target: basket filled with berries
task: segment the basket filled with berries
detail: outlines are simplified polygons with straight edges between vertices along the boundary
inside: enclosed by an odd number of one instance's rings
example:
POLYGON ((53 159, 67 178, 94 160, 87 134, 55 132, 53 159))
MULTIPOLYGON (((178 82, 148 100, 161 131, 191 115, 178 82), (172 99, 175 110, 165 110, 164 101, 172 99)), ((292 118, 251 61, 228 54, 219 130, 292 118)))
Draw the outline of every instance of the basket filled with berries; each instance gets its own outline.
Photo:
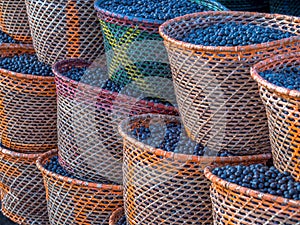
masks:
POLYGON ((299 27, 300 19, 288 16, 259 13, 225 11, 227 12, 205 12, 187 15, 166 22, 159 28, 169 55, 178 107, 186 130, 190 138, 213 149, 230 151, 231 153, 248 154, 256 154, 270 151, 270 146, 266 112, 257 90, 257 83, 250 77, 250 67, 257 62, 280 53, 299 51, 300 47, 299 27))
POLYGON ((57 118, 56 103, 56 90, 54 76, 50 67, 39 61, 32 46, 28 45, 6 44, 0 45, 0 139, 2 146, 16 151, 25 152, 44 152, 57 146, 57 133, 56 122, 57 118))
POLYGON ((53 65, 57 61, 69 58, 81 58, 92 61, 99 57, 104 51, 102 33, 101 35, 100 26, 95 10, 94 12, 93 1, 87 0, 79 0, 75 1, 65 0, 25 0, 33 42, 39 60, 49 65, 53 65))
POLYGON ((211 201, 209 195, 210 181, 204 177, 204 168, 209 165, 215 164, 220 165, 224 165, 228 164, 233 165, 245 162, 249 164, 254 163, 263 163, 272 156, 267 154, 248 156, 236 156, 224 151, 215 151, 204 146, 189 139, 183 128, 179 117, 173 116, 148 114, 128 118, 119 125, 119 131, 123 138, 124 142, 124 159, 123 170, 125 213, 128 224, 132 225, 137 223, 148 224, 212 224, 212 210, 211 201))
POLYGON ((96 183, 92 180, 82 179, 77 179, 66 171, 62 167, 58 160, 57 150, 52 150, 39 157, 37 161, 37 168, 42 172, 47 195, 47 206, 51 225, 64 224, 90 224, 109 225, 109 217, 116 209, 123 206, 123 187, 112 183, 100 184, 102 183, 96 183))
POLYGON ((95 64, 78 59, 71 59, 58 62, 53 66, 53 70, 56 75, 56 80, 58 100, 58 145, 60 160, 63 166, 69 173, 97 181, 100 181, 105 179, 122 184, 122 138, 118 133, 118 125, 121 121, 129 116, 147 113, 154 113, 174 115, 178 115, 178 110, 174 106, 175 99, 169 101, 168 97, 159 99, 150 97, 139 92, 133 87, 127 87, 123 89, 108 77, 105 68, 100 62, 95 64))
POLYGON ((275 56, 272 58, 265 60, 254 65, 251 70, 252 76, 259 86, 259 92, 266 109, 268 120, 274 165, 281 172, 287 172, 291 174, 295 180, 300 181, 300 154, 299 150, 300 146, 300 78, 300 66, 299 53, 292 54, 288 54, 275 56))
POLYGON ((119 208, 115 211, 114 211, 110 217, 109 221, 109 225, 127 225, 126 218, 124 214, 124 208, 119 208))
POLYGON ((300 16, 300 8, 299 1, 295 0, 270 0, 270 12, 272 13, 276 13, 293 16, 300 16))
POLYGON ((0 148, 0 185, 2 197, 1 202, 2 206, 1 210, 3 214, 11 220, 18 224, 30 225, 34 224, 49 225, 49 221, 47 209, 46 192, 44 187, 43 178, 40 172, 36 166, 36 161, 41 154, 21 153, 15 152, 4 148, 0 148))
POLYGON ((1 1, 0 4, 0 29, 7 34, 16 40, 21 42, 24 43, 30 43, 32 42, 31 33, 29 25, 27 13, 26 8, 25 0, 8 0, 6 1, 1 1))
POLYGON ((120 85, 125 85, 131 82, 135 82, 140 89, 150 93, 155 93, 152 89, 154 85, 161 85, 163 79, 171 79, 171 73, 167 54, 161 38, 158 32, 159 26, 165 21, 174 17, 194 12, 213 10, 226 10, 226 8, 217 2, 208 0, 192 1, 187 1, 183 0, 177 1, 170 0, 154 1, 150 2, 137 0, 123 1, 114 0, 112 1, 99 0, 95 2, 95 7, 98 12, 104 39, 105 52, 107 57, 108 73, 110 78, 120 85), (148 77, 154 77, 152 80, 148 77))
POLYGON ((238 224, 242 225, 255 224, 277 224, 292 225, 299 224, 300 218, 300 183, 294 180, 290 173, 286 172, 282 173, 271 164, 258 164, 246 165, 242 163, 236 166, 210 167, 205 168, 205 175, 212 183, 210 193, 213 208, 214 224, 238 224))

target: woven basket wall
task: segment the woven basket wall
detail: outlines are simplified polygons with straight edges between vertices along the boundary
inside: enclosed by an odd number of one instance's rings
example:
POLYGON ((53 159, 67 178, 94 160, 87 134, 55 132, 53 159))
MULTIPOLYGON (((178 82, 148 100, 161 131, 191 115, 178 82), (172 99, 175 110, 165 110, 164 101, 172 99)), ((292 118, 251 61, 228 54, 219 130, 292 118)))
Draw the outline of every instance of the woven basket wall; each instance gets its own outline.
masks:
POLYGON ((291 54, 289 55, 280 55, 266 60, 254 65, 251 71, 253 79, 258 82, 260 94, 266 108, 268 119, 274 164, 276 168, 282 172, 287 171, 298 181, 300 181, 300 119, 300 92, 296 90, 292 90, 274 85, 260 76, 259 73, 268 70, 275 72, 273 73, 280 72, 283 68, 294 67, 300 67, 300 54, 291 54))
POLYGON ((110 217, 109 221, 109 225, 116 225, 120 219, 124 216, 124 208, 119 208, 115 211, 114 211, 110 217))
POLYGON ((236 224, 243 225, 256 224, 267 225, 271 224, 298 225, 300 220, 300 201, 291 200, 281 197, 263 193, 228 182, 210 173, 212 168, 205 168, 205 175, 212 183, 210 191, 211 192, 210 196, 212 201, 213 208, 214 222, 215 225, 224 224, 236 224))
MULTIPOLYGON (((159 78, 171 79, 172 77, 166 51, 161 38, 158 32, 158 27, 165 21, 146 19, 113 13, 101 8, 101 3, 106 0, 99 0, 95 2, 95 7, 98 13, 104 38, 105 52, 106 50, 109 77, 122 86, 132 82, 136 82, 139 88, 144 91, 150 93, 156 93, 151 89, 156 85, 162 85, 162 79, 159 78), (148 77, 156 77, 158 78, 151 80, 151 83, 145 80, 148 77)), ((208 0, 203 0, 199 1, 194 1, 205 6, 210 10, 225 10, 226 8, 216 2, 208 0)))
POLYGON ((100 25, 93 7, 93 1, 89 0, 80 0, 76 1, 72 0, 26 0, 27 9, 34 47, 40 60, 50 65, 51 65, 60 60, 68 58, 80 58, 92 61, 96 59, 104 51, 103 42, 100 25))
POLYGON ((234 47, 219 47, 194 45, 178 41, 182 35, 192 29, 229 21, 257 25, 290 31, 292 33, 299 34, 299 27, 300 19, 286 16, 268 14, 244 12, 205 12, 183 16, 167 22, 160 27, 160 33, 163 37, 168 52, 173 75, 174 86, 180 113, 186 130, 191 138, 214 150, 227 150, 233 153, 246 154, 256 154, 270 151, 266 113, 259 95, 256 82, 250 77, 250 66, 259 61, 280 53, 300 51, 300 37, 298 36, 263 44, 234 47))
POLYGON ((23 43, 31 43, 32 41, 30 30, 27 13, 26 8, 25 0, 4 0, 0 2, 0 29, 4 32, 11 36, 13 38, 18 41, 20 41, 23 43))
POLYGON ((250 163, 261 162, 271 157, 268 155, 264 155, 237 157, 201 157, 176 153, 168 152, 149 146, 140 142, 128 135, 132 130, 141 126, 149 127, 149 124, 175 124, 181 122, 177 116, 147 115, 131 117, 120 124, 119 131, 124 139, 124 162, 123 166, 124 182, 124 190, 125 212, 128 224, 132 225, 139 224, 171 224, 175 225, 188 224, 197 224, 210 225, 212 222, 212 215, 211 202, 209 196, 209 192, 210 182, 205 178, 203 173, 205 166, 212 164, 236 164, 243 161, 250 163))
POLYGON ((109 218, 113 211, 114 211, 118 208, 123 206, 123 190, 122 186, 100 184, 81 181, 82 180, 76 180, 56 174, 44 169, 44 166, 52 157, 57 155, 57 149, 46 153, 37 160, 37 166, 42 173, 47 194, 47 204, 50 222, 51 225, 65 224, 92 225, 109 225, 109 218))
POLYGON ((46 194, 43 181, 43 178, 35 163, 40 154, 26 154, 18 153, 1 148, 0 149, 0 187, 3 195, 1 201, 3 214, 18 224, 27 225, 37 224, 42 225, 48 225, 49 223, 48 215, 47 211, 46 194))
POLYGON ((238 11, 257 12, 269 12, 269 0, 218 0, 218 1, 229 9, 233 11, 238 11))
POLYGON ((139 100, 133 97, 111 92, 82 83, 73 81, 62 75, 63 71, 67 71, 73 66, 81 68, 91 65, 89 63, 78 60, 65 60, 54 65, 54 71, 56 75, 56 81, 58 97, 58 134, 59 138, 58 143, 61 162, 65 169, 75 176, 85 177, 100 182, 108 180, 122 184, 122 138, 118 133, 117 129, 119 122, 131 115, 146 113, 175 114, 179 114, 176 108, 139 100))
MULTIPOLYGON (((44 152, 57 146, 57 133, 56 122, 57 118, 56 103, 56 90, 54 77, 37 76, 17 73, 0 68, 0 137, 3 146, 21 152, 44 152)), ((0 57, 11 57, 25 53, 34 54, 34 50, 31 45, 2 44, 0 47, 0 57)))
POLYGON ((298 0, 270 0, 270 9, 271 13, 276 13, 288 15, 295 16, 300 16, 300 5, 298 0))

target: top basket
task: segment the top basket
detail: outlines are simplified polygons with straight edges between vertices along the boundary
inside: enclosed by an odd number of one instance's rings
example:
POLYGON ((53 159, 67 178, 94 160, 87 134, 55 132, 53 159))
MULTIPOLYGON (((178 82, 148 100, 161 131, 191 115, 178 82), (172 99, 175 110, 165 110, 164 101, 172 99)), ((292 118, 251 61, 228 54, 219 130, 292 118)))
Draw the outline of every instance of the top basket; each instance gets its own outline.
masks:
MULTIPOLYGON (((161 38, 159 35, 159 26, 165 21, 159 20, 147 19, 114 13, 101 8, 101 4, 106 0, 99 0, 95 2, 95 7, 98 12, 98 17, 100 20, 104 41, 105 50, 107 58, 108 72, 110 78, 120 85, 123 86, 131 82, 136 82, 138 87, 142 90, 152 94, 154 85, 160 85, 164 82, 159 79, 154 79, 149 82, 146 77, 157 77, 171 79, 171 75, 169 63, 166 51, 161 38)), ((209 0, 197 0, 196 2, 204 6, 209 10, 213 11, 228 10, 219 3, 209 0)))
POLYGON ((271 56, 282 53, 300 51, 300 37, 296 36, 276 41, 254 45, 229 47, 196 45, 179 41, 185 33, 197 28, 204 28, 215 24, 231 22, 258 25, 262 27, 271 27, 296 34, 299 34, 300 19, 288 16, 246 12, 229 12, 207 12, 191 14, 168 21, 160 27, 160 33, 164 39, 165 45, 168 51, 172 72, 175 91, 183 123, 190 137, 208 147, 217 150, 224 150, 240 154, 255 154, 259 152, 270 152, 268 133, 267 120, 264 108, 257 90, 257 83, 252 80, 250 74, 250 67, 255 63, 271 56))

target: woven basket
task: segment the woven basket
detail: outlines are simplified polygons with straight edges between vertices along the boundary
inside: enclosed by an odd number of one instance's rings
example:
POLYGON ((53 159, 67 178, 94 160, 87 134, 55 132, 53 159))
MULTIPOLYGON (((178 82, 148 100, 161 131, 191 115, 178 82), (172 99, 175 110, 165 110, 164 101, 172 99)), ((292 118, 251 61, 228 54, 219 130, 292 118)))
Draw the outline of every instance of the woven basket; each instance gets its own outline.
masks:
MULTIPOLYGON (((56 89, 54 79, 54 77, 37 76, 17 73, 0 68, 0 137, 3 146, 17 151, 29 153, 30 152, 44 152, 57 146, 57 133, 56 122, 57 118, 56 103, 56 89)), ((30 54, 34 54, 34 50, 31 45, 2 44, 0 47, 0 57, 11 57, 17 54, 22 54, 26 53, 30 54)))
POLYGON ((34 46, 40 61, 44 62, 51 65, 60 60, 68 58, 83 58, 91 61, 97 58, 104 50, 100 26, 95 12, 93 6, 93 1, 89 0, 26 0, 27 10, 34 46))
POLYGON ((218 2, 219 2, 228 8, 233 11, 238 11, 257 12, 269 12, 269 0, 218 0, 218 2))
POLYGON ((47 203, 50 221, 50 225, 65 224, 78 224, 82 225, 86 224, 95 225, 108 225, 110 215, 118 208, 123 206, 123 190, 122 186, 93 183, 73 179, 50 172, 43 167, 51 158, 57 155, 57 149, 46 153, 37 160, 37 166, 42 173, 46 189, 47 196, 47 203))
POLYGON ((0 186, 2 194, 2 197, 1 201, 3 214, 13 221, 19 224, 26 225, 38 224, 41 225, 48 225, 49 223, 46 200, 46 194, 41 173, 37 168, 35 163, 40 154, 27 154, 17 153, 0 147, 0 186))
POLYGON ((109 221, 109 225, 116 225, 120 219, 124 216, 124 208, 119 208, 115 211, 114 211, 110 217, 109 221))
POLYGON ((264 193, 240 186, 236 184, 228 182, 216 176, 211 172, 212 168, 209 167, 204 170, 205 175, 212 183, 210 191, 210 195, 213 207, 214 223, 215 225, 224 224, 234 224, 245 225, 254 224, 267 225, 271 224, 294 225, 298 225, 300 220, 300 201, 290 200, 285 198, 264 193))
POLYGON ((187 132, 192 139, 215 150, 227 150, 231 152, 245 155, 269 152, 270 148, 268 133, 266 113, 257 90, 257 84, 250 77, 250 66, 259 61, 282 52, 294 52, 300 50, 300 37, 296 36, 278 41, 255 45, 232 47, 219 47, 195 45, 178 41, 183 34, 196 27, 206 27, 214 24, 232 21, 236 21, 245 24, 256 24, 267 27, 273 27, 299 34, 299 29, 300 19, 281 15, 244 12, 203 12, 184 16, 168 21, 160 27, 160 33, 164 39, 168 52, 173 75, 174 86, 180 113, 187 132))
POLYGON ((81 68, 91 64, 77 59, 58 62, 53 68, 56 78, 58 101, 58 132, 59 138, 58 142, 60 159, 62 164, 66 170, 75 176, 85 177, 100 182, 105 182, 105 179, 122 184, 122 137, 118 135, 117 128, 119 123, 124 119, 131 115, 146 113, 155 113, 177 115, 178 112, 176 108, 139 100, 135 98, 120 94, 111 92, 79 82, 73 81, 62 75, 62 72, 68 70, 73 66, 81 68))
POLYGON ((144 144, 129 136, 128 133, 132 130, 142 125, 146 127, 156 123, 160 124, 179 123, 180 121, 178 117, 159 115, 145 115, 132 117, 122 122, 118 129, 124 140, 124 163, 123 167, 124 181, 124 190, 125 212, 127 218, 127 222, 131 225, 138 224, 171 224, 175 225, 188 224, 197 224, 210 225, 212 221, 211 202, 209 196, 209 189, 210 183, 204 176, 203 171, 206 165, 215 164, 221 165, 230 164, 236 164, 244 161, 250 163, 261 162, 266 160, 270 155, 247 156, 241 157, 203 157, 167 152, 144 144))
POLYGON ((31 43, 32 41, 30 30, 26 8, 25 0, 4 0, 0 2, 0 29, 4 32, 11 36, 13 38, 18 41, 20 41, 23 43, 31 43))
POLYGON ((271 13, 276 13, 288 15, 295 16, 300 16, 300 5, 298 0, 270 0, 270 9, 271 13))
MULTIPOLYGON (((99 0, 95 2, 95 7, 98 13, 104 38, 104 44, 107 57, 107 61, 109 77, 120 85, 125 85, 131 82, 136 82, 138 87, 145 92, 156 93, 151 89, 156 85, 162 85, 162 79, 159 78, 171 79, 172 76, 166 50, 163 44, 162 39, 159 35, 159 26, 165 21, 146 19, 118 14, 113 13, 101 8, 101 3, 106 0, 99 0), (155 77, 158 78, 147 82, 147 77, 155 77), (156 64, 152 64, 154 61, 156 64)), ((210 0, 201 0, 199 1, 195 1, 211 10, 225 10, 227 9, 220 4, 210 0)))
POLYGON ((287 171, 298 181, 300 181, 300 138, 299 134, 300 132, 300 92, 296 90, 292 90, 274 85, 261 77, 258 73, 268 70, 274 71, 276 73, 286 67, 291 67, 300 66, 300 54, 291 54, 287 55, 281 55, 265 60, 254 65, 251 71, 252 77, 258 82, 260 94, 266 108, 268 119, 274 164, 276 168, 282 172, 287 171))

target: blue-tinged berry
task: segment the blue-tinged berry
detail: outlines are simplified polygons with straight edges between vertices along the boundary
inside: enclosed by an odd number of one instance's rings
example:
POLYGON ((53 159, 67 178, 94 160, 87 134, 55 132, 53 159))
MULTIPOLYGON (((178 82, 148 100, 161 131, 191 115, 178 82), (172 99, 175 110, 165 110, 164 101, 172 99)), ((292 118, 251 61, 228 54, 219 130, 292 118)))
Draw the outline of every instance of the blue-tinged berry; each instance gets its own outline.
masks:
POLYGON ((124 215, 117 223, 116 225, 127 225, 126 217, 124 215))

